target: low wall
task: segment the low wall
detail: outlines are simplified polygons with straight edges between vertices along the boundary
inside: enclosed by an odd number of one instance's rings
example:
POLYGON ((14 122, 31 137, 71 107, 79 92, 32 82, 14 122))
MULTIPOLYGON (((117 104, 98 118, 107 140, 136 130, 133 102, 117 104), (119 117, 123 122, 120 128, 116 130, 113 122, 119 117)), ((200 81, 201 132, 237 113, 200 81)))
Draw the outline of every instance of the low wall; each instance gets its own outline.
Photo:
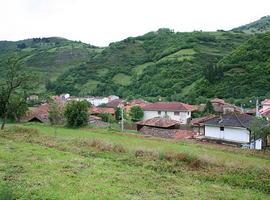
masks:
POLYGON ((140 131, 142 134, 149 135, 157 137, 168 138, 174 138, 176 137, 176 133, 180 130, 176 129, 166 129, 151 127, 149 127, 145 126, 141 128, 140 131))

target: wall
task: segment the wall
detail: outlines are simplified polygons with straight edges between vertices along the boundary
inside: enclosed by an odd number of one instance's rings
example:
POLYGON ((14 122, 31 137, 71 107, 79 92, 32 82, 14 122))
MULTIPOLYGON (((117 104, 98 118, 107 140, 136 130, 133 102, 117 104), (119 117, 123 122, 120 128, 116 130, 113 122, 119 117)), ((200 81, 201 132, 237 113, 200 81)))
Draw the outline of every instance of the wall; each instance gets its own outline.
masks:
POLYGON ((214 126, 205 125, 205 136, 208 137, 220 139, 237 142, 242 143, 249 143, 249 132, 248 130, 244 128, 228 127, 224 127, 224 131, 220 131, 220 127, 214 126))
POLYGON ((144 111, 144 120, 150 119, 156 117, 164 117, 168 116, 170 119, 178 121, 182 124, 187 124, 188 120, 191 116, 191 111, 188 112, 184 111, 179 112, 179 115, 175 115, 174 112, 170 111, 161 111, 161 113, 159 116, 158 111, 144 111))

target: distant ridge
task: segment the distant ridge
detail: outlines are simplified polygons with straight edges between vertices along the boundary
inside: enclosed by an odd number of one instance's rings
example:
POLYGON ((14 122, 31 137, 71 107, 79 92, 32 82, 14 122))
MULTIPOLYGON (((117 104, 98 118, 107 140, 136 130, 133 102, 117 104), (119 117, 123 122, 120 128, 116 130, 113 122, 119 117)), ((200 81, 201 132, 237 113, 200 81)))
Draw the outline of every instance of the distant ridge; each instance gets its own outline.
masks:
POLYGON ((251 33, 266 32, 270 31, 270 15, 266 16, 265 16, 256 21, 253 22, 236 28, 232 29, 232 31, 242 31, 246 33, 251 33))

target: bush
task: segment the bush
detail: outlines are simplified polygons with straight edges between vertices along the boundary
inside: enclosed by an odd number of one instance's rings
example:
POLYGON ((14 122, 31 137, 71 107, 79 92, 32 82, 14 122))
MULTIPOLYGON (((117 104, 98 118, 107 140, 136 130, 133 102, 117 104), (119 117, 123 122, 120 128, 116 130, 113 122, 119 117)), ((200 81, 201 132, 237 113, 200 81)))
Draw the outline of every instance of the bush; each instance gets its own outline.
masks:
POLYGON ((67 126, 77 128, 77 127, 81 127, 87 124, 88 123, 89 111, 90 104, 86 101, 70 101, 66 106, 64 115, 66 118, 67 122, 67 126))
POLYGON ((141 107, 137 106, 133 106, 130 110, 131 121, 132 120, 134 122, 139 121, 143 119, 144 113, 141 107))
POLYGON ((115 118, 110 114, 106 113, 102 113, 102 114, 97 115, 102 118, 102 121, 110 123, 112 123, 116 122, 115 118))

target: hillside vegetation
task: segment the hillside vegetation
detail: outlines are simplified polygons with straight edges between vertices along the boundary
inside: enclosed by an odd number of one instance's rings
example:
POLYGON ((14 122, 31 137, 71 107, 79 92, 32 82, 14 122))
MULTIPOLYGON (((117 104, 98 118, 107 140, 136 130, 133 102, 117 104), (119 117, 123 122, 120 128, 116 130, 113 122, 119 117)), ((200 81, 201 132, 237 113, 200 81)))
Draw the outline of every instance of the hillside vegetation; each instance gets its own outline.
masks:
POLYGON ((246 102, 253 99, 260 97, 261 99, 266 98, 270 96, 270 37, 270 33, 265 33, 263 34, 259 34, 250 39, 219 61, 219 65, 222 71, 222 75, 210 82, 206 80, 202 81, 194 87, 193 93, 204 96, 209 97, 217 96, 223 98, 246 99, 246 102))
POLYGON ((268 153, 257 152, 251 151, 185 141, 179 142, 161 139, 147 138, 131 133, 120 133, 116 130, 91 128, 78 130, 42 125, 25 125, 10 126, 7 130, 0 132, 0 197, 12 199, 79 199, 269 199, 270 195, 270 162, 268 153))
POLYGON ((265 16, 260 19, 251 23, 245 25, 232 29, 232 31, 241 31, 247 33, 253 33, 251 34, 257 33, 261 33, 270 31, 270 16, 265 16))
MULTIPOLYGON (((30 70, 39 74, 42 83, 40 91, 59 94, 65 92, 80 96, 89 95, 109 95, 114 94, 124 98, 138 98, 142 97, 148 100, 155 100, 162 97, 166 100, 172 100, 185 101, 189 103, 199 103, 206 102, 208 98, 218 97, 227 99, 235 103, 247 103, 252 99, 257 98, 262 99, 269 96, 269 37, 268 28, 270 17, 266 16, 255 22, 229 31, 205 32, 176 32, 165 28, 154 31, 141 36, 128 38, 122 41, 112 43, 107 47, 101 48, 60 38, 37 38, 13 42, 4 41, 0 42, 0 63, 10 56, 16 55, 21 58, 21 64, 30 70), (251 29, 254 34, 247 34, 251 29)), ((0 71, 6 66, 0 65, 0 71)))
POLYGON ((237 46, 241 44, 250 37, 246 34, 226 32, 206 32, 176 33, 168 29, 161 29, 156 32, 151 32, 135 38, 129 38, 120 42, 113 43, 87 62, 64 73, 54 83, 53 90, 59 93, 66 91, 78 95, 97 95, 116 94, 125 97, 155 97, 159 96, 171 99, 182 98, 181 94, 186 90, 184 89, 203 77, 204 66, 213 65, 229 53, 237 46), (94 87, 90 83, 94 81, 96 83, 94 87))
POLYGON ((61 74, 68 69, 77 66, 82 63, 86 62, 90 58, 96 55, 102 49, 89 45, 79 42, 72 41, 62 38, 50 37, 52 38, 36 38, 18 41, 16 42, 4 41, 0 41, 0 70, 4 70, 3 61, 11 57, 16 57, 20 60, 20 64, 26 67, 29 71, 34 72, 38 74, 43 87, 51 81, 54 80, 61 74))

